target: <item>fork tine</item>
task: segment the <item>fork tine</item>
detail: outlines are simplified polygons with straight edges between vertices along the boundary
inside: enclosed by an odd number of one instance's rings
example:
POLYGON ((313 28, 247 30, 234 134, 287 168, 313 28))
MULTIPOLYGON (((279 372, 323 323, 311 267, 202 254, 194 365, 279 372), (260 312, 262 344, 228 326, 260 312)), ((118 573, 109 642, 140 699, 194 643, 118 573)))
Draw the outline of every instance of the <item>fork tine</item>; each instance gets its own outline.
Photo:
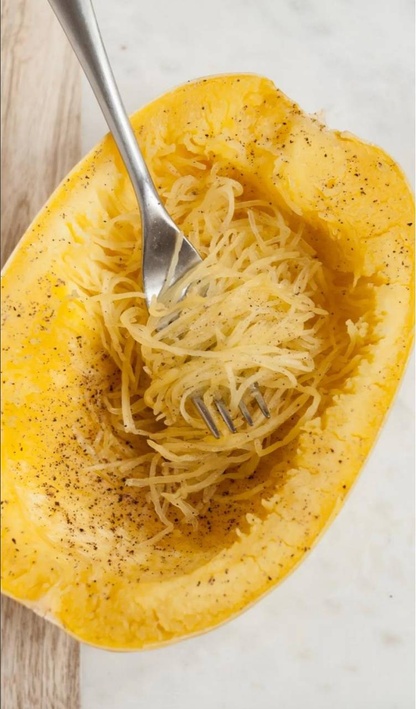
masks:
POLYGON ((201 417, 205 423, 211 433, 218 439, 220 438, 220 434, 216 425, 207 407, 202 399, 199 395, 196 395, 191 397, 191 398, 201 417))
POLYGON ((239 404, 239 408, 241 413, 246 421, 250 426, 253 426, 253 421, 251 416, 246 405, 242 399, 239 404))
POLYGON ((270 418, 270 412, 264 399, 260 391, 257 383, 254 383, 251 388, 252 393, 255 400, 258 406, 263 414, 266 418, 270 418))
POLYGON ((228 428, 232 433, 236 433, 236 429, 231 418, 229 413, 222 399, 216 399, 214 403, 218 411, 228 428))
POLYGON ((162 316, 159 320, 157 327, 156 326, 156 331, 159 332, 167 327, 172 323, 176 321, 179 317, 180 312, 175 312, 177 313, 172 313, 168 315, 162 316))

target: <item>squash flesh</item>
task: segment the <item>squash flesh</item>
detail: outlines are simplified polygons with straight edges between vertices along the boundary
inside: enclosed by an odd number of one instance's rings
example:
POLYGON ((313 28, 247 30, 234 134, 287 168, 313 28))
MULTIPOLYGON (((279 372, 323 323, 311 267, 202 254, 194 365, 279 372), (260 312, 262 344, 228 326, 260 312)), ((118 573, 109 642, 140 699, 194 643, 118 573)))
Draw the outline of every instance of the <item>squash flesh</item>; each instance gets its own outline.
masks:
MULTIPOLYGON (((362 362, 320 417, 306 426, 293 449, 287 475, 269 499, 241 521, 239 537, 233 531, 226 539, 221 526, 205 538, 203 527, 185 540, 178 538, 151 556, 130 553, 134 527, 116 487, 83 473, 86 454, 73 442, 73 426, 91 428, 91 415, 85 406, 85 387, 98 388, 110 370, 100 357, 99 333, 94 333, 71 295, 72 284, 62 282, 62 255, 72 240, 67 224, 83 213, 93 222, 102 210, 100 195, 119 183, 124 171, 109 137, 65 181, 26 234, 4 273, 4 314, 5 426, 3 472, 3 591, 52 618, 77 637, 97 645, 119 649, 137 649, 161 644, 210 628, 237 613, 281 580, 303 557, 338 510, 367 455, 401 377, 411 343, 412 303, 412 242, 413 200, 399 169, 380 149, 328 130, 304 114, 265 79, 244 75, 216 78, 187 85, 156 101, 133 117, 133 124, 153 171, 163 170, 163 159, 158 153, 161 143, 177 145, 187 132, 211 162, 220 160, 261 185, 262 192, 310 227, 311 240, 325 262, 371 289, 373 338, 364 345, 362 362), (89 507, 99 507, 98 518, 89 507)), ((123 176, 126 203, 135 203, 130 186, 123 176)))

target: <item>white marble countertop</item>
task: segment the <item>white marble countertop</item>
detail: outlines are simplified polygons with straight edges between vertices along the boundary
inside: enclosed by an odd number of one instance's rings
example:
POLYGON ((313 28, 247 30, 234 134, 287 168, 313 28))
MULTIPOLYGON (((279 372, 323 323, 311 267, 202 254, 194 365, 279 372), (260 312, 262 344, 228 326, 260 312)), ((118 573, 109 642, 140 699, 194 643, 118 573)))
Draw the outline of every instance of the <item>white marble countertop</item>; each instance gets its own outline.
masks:
MULTIPOLYGON (((345 507, 315 550, 288 580, 239 618, 211 633, 159 650, 144 653, 114 654, 83 646, 81 654, 81 709, 276 709, 413 709, 413 603, 414 579, 413 522, 414 498, 414 368, 408 370, 396 402, 375 448, 345 507)), ((410 178, 414 172, 413 4, 411 0, 216 0, 204 3, 193 0, 152 0, 151 4, 132 0, 95 0, 96 11, 127 109, 131 112, 170 88, 198 76, 247 70, 269 76, 282 90, 309 112, 323 110, 329 126, 348 130, 385 148, 402 166, 410 178)), ((88 86, 84 82, 82 117, 84 151, 90 148, 107 130, 88 86)))

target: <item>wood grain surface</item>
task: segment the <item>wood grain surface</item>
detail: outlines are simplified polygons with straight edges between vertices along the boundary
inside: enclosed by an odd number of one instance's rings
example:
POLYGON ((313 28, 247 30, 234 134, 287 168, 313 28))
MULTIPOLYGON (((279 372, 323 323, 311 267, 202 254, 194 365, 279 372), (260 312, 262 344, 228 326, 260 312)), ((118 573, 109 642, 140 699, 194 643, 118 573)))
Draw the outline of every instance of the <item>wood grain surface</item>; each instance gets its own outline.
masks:
POLYGON ((1 202, 2 224, 2 257, 6 258, 55 187, 80 157, 80 104, 81 100, 80 69, 64 34, 46 0, 2 0, 2 185, 1 202))
MULTIPOLYGON (((1 257, 6 259, 48 196, 80 156, 80 74, 77 62, 46 0, 2 0, 2 188, 1 192, 2 232, 1 257)), ((59 629, 10 599, 2 597, 2 709, 78 709, 80 705, 79 690, 79 644, 59 629)))

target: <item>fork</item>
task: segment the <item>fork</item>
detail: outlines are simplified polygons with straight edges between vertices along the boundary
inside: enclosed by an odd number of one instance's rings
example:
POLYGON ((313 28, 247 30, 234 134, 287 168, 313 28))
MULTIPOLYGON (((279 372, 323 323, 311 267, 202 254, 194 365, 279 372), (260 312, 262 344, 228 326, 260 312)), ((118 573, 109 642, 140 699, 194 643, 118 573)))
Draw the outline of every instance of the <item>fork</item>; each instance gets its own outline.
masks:
MULTIPOLYGON (((101 36, 91 0, 48 0, 70 42, 96 97, 125 165, 137 197, 141 213, 143 248, 142 273, 144 293, 148 308, 154 297, 158 298, 169 288, 178 283, 186 273, 202 262, 201 257, 174 222, 162 204, 134 134, 117 87, 101 36)), ((200 394, 196 391, 191 397, 197 411, 209 430, 217 439, 221 437, 213 416, 200 394)), ((236 428, 223 399, 218 397, 214 402, 218 413, 230 431, 235 434, 236 428)), ((271 416, 257 383, 250 387, 254 400, 265 417, 271 416)), ((241 401, 239 406, 242 416, 249 425, 253 425, 253 420, 245 403, 241 401)))

